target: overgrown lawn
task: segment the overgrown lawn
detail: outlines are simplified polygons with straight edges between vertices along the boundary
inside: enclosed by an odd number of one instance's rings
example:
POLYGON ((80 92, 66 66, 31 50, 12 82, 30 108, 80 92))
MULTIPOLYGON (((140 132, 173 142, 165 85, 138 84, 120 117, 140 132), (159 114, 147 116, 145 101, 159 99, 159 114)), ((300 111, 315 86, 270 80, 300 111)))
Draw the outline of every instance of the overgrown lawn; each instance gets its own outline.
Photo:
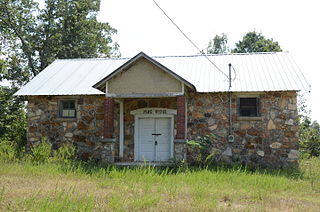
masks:
POLYGON ((191 169, 183 167, 179 170, 166 168, 162 169, 151 167, 119 168, 110 166, 106 167, 77 163, 76 164, 48 163, 35 165, 29 162, 0 162, 0 211, 7 211, 170 211, 279 211, 320 211, 320 158, 301 162, 301 171, 250 171, 238 168, 230 169, 221 168, 211 169, 191 169))

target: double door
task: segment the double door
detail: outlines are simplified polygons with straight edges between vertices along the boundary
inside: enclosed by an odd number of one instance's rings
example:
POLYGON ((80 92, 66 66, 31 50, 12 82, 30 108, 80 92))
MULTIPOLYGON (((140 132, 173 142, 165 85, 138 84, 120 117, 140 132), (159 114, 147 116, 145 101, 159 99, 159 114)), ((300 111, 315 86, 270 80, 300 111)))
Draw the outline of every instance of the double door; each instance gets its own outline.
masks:
POLYGON ((171 154, 171 133, 172 128, 171 123, 171 118, 139 118, 138 123, 138 143, 139 141, 138 148, 138 161, 169 161, 171 154))

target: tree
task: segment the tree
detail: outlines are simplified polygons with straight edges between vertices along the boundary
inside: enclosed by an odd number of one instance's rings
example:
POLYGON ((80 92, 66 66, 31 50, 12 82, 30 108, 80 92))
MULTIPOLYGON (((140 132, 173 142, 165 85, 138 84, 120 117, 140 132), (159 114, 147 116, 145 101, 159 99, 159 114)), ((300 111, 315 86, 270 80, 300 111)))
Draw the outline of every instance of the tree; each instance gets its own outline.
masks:
POLYGON ((109 57, 118 55, 118 45, 112 41, 111 36, 117 31, 107 23, 102 23, 97 21, 97 14, 100 8, 100 0, 44 0, 44 9, 40 9, 38 3, 33 0, 4 0, 0 2, 0 35, 2 39, 0 46, 0 51, 5 52, 4 56, 6 60, 6 69, 2 71, 0 80, 7 79, 18 85, 22 85, 41 71, 55 59, 60 58, 109 57))
POLYGON ((1 0, 0 5, 0 84, 4 80, 9 80, 11 83, 11 87, 0 86, 0 140, 3 139, 14 141, 21 144, 25 142, 26 133, 25 126, 26 123, 23 97, 12 97, 17 89, 39 73, 53 61, 57 58, 79 58, 104 57, 119 56, 118 45, 112 41, 111 36, 117 31, 107 23, 102 23, 97 21, 97 14, 100 8, 100 0, 43 0, 44 5, 43 9, 39 8, 38 0, 1 0))
POLYGON ((229 52, 229 49, 227 45, 228 39, 226 34, 222 33, 221 35, 215 35, 213 39, 209 41, 208 45, 206 49, 206 54, 224 54, 229 52))
POLYGON ((269 39, 265 38, 262 34, 255 31, 251 32, 249 32, 244 36, 242 40, 235 44, 236 47, 231 51, 234 53, 239 53, 258 52, 278 52, 283 50, 281 48, 278 43, 279 42, 273 41, 273 39, 269 39))
POLYGON ((16 89, 3 86, 0 86, 0 112, 1 110, 0 117, 0 140, 15 141, 20 147, 25 145, 26 137, 26 120, 25 115, 26 117, 25 111, 23 107, 24 105, 23 101, 19 98, 11 98, 16 89))
POLYGON ((315 121, 311 122, 311 120, 308 116, 305 116, 301 117, 301 122, 299 128, 299 135, 300 139, 299 143, 301 152, 305 154, 310 157, 319 156, 320 156, 320 127, 319 123, 315 121))

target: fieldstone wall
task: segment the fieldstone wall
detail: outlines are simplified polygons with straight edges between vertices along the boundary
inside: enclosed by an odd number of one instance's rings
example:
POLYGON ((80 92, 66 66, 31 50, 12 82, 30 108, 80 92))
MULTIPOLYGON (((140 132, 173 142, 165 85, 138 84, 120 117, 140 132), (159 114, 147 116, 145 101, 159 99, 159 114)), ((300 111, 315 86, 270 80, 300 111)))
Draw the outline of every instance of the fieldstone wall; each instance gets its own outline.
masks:
MULTIPOLYGON (((188 94, 188 104, 187 109, 188 117, 187 124, 189 140, 195 139, 199 136, 210 134, 215 134, 217 139, 213 144, 211 152, 215 154, 216 162, 235 163, 257 167, 283 167, 295 165, 298 159, 298 121, 296 92, 266 92, 258 95, 260 98, 260 111, 261 117, 257 118, 249 118, 239 117, 237 113, 237 94, 232 94, 232 133, 235 138, 233 143, 229 143, 227 139, 229 127, 229 119, 228 115, 229 99, 227 93, 191 93, 188 94)), ((188 154, 193 154, 190 150, 188 154)))
MULTIPOLYGON (((104 96, 54 96, 50 97, 42 96, 33 96, 28 99, 27 113, 28 117, 28 131, 27 135, 28 141, 28 147, 36 145, 40 142, 42 137, 47 137, 52 144, 55 150, 65 143, 73 143, 76 147, 77 153, 80 158, 85 160, 92 159, 113 162, 115 153, 117 148, 116 144, 104 142, 103 137, 104 111, 104 96), (60 99, 72 99, 76 100, 76 118, 59 118, 58 113, 58 105, 60 99)), ((118 139, 118 118, 115 121, 115 134, 116 142, 118 139)), ((118 117, 119 111, 117 103, 115 106, 115 117, 118 117)))
MULTIPOLYGON (((235 138, 233 143, 229 143, 227 139, 229 127, 228 112, 229 102, 228 93, 198 93, 188 91, 187 96, 187 139, 191 140, 203 135, 214 134, 217 138, 210 151, 215 154, 215 159, 219 162, 234 164, 235 163, 257 167, 284 167, 296 164, 298 159, 298 121, 296 92, 269 92, 256 94, 260 97, 260 118, 240 118, 237 113, 237 99, 239 94, 232 94, 232 133, 235 138)), ((173 109, 177 109, 177 98, 168 98, 124 99, 124 157, 120 158, 118 153, 119 145, 119 104, 115 102, 114 113, 114 134, 115 142, 106 142, 103 138, 104 112, 104 96, 35 96, 29 97, 27 109, 28 113, 28 147, 38 144, 43 136, 47 136, 54 148, 58 148, 65 143, 73 143, 76 147, 79 158, 86 160, 91 159, 112 162, 122 161, 129 162, 134 160, 134 116, 130 114, 132 110, 155 107, 173 109), (77 117, 72 119, 58 117, 58 105, 60 99, 76 99, 77 117)), ((182 160, 194 153, 188 149, 188 154, 184 140, 176 139, 174 143, 174 155, 177 160, 182 160)), ((176 133, 176 116, 174 122, 174 133, 176 133)))

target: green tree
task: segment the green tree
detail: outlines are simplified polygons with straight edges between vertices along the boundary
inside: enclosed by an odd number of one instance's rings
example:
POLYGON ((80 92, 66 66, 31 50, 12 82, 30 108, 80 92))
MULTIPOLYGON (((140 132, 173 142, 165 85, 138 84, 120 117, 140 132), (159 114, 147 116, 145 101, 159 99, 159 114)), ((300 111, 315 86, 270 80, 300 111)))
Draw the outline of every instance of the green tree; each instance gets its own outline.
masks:
POLYGON ((57 58, 81 58, 106 57, 119 56, 118 44, 113 42, 111 36, 117 32, 107 23, 102 23, 97 20, 97 15, 100 9, 100 0, 42 0, 43 8, 40 8, 37 0, 2 0, 0 3, 0 85, 2 85, 2 80, 9 80, 11 87, 0 87, 0 139, 4 139, 18 142, 22 145, 24 143, 26 135, 25 126, 26 123, 23 97, 14 97, 13 95, 16 90, 35 76, 57 58))
POLYGON ((0 112, 1 110, 0 117, 0 140, 15 141, 20 147, 25 145, 26 137, 26 116, 24 108, 24 103, 21 98, 12 98, 13 93, 18 89, 14 88, 11 88, 4 86, 0 86, 0 112))
POLYGON ((319 156, 320 156, 320 126, 318 122, 314 121, 312 122, 310 118, 307 116, 302 116, 301 118, 301 122, 299 128, 299 136, 300 140, 299 143, 301 152, 305 154, 310 157, 319 156))
POLYGON ((227 45, 228 39, 227 35, 223 33, 220 35, 215 35, 213 39, 210 40, 206 49, 206 54, 224 54, 229 52, 229 49, 227 45))
POLYGON ((234 53, 239 53, 258 52, 276 52, 283 51, 278 43, 279 42, 273 41, 273 38, 269 39, 265 38, 262 34, 255 31, 253 31, 251 32, 246 33, 242 40, 235 44, 236 47, 231 51, 234 53))
POLYGON ((97 21, 97 14, 100 8, 100 0, 44 0, 44 9, 40 9, 38 3, 33 0, 4 0, 0 2, 0 35, 2 39, 0 46, 0 51, 5 52, 4 56, 6 61, 6 70, 2 71, 0 80, 7 79, 18 85, 24 84, 50 64, 54 59, 59 58, 109 57, 118 55, 118 45, 112 41, 111 36, 117 31, 107 23, 102 23, 97 21))

